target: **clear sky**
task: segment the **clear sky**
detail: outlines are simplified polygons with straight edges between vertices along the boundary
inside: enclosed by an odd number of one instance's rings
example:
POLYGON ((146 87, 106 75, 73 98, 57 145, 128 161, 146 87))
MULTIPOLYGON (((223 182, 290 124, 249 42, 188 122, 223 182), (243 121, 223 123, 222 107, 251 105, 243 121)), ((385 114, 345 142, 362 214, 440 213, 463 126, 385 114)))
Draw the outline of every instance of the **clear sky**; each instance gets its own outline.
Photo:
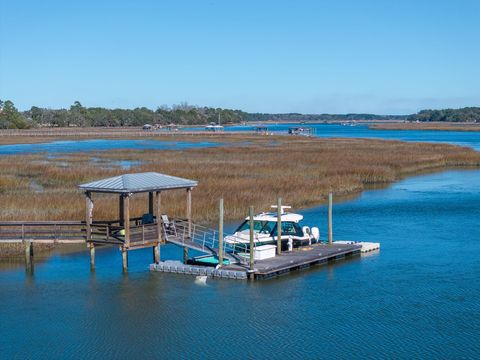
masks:
POLYGON ((474 0, 310 0, 240 0, 100 1, 0 0, 0 99, 11 99, 22 111, 32 105, 55 108, 69 106, 77 99, 85 106, 125 107, 172 105, 184 102, 194 105, 235 108, 253 112, 272 112, 333 113, 362 112, 399 114, 410 113, 426 108, 480 106, 480 1, 474 0))

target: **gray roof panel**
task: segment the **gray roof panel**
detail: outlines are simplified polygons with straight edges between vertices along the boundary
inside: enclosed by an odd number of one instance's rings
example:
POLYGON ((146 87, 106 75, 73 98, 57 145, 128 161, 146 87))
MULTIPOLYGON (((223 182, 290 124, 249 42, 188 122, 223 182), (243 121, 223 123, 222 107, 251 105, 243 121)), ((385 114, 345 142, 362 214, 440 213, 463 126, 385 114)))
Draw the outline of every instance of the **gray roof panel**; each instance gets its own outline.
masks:
POLYGON ((79 185, 80 189, 87 191, 98 192, 129 193, 155 191, 196 187, 199 184, 195 181, 154 172, 148 172, 146 173, 142 173, 126 174, 79 185))

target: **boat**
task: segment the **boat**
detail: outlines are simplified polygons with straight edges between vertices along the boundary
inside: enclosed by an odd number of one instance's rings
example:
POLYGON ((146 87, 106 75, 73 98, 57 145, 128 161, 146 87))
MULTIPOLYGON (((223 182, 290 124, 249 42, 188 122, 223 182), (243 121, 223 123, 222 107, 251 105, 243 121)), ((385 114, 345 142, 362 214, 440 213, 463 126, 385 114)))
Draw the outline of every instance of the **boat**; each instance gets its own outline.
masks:
MULTIPOLYGON (((284 211, 291 208, 290 206, 281 206, 281 232, 282 250, 289 249, 290 246, 295 247, 306 246, 320 241, 320 232, 318 227, 314 227, 302 226, 303 215, 284 211)), ((278 213, 276 210, 271 212, 264 212, 254 215, 253 220, 254 224, 254 241, 255 247, 266 245, 277 245, 277 235, 278 213)), ((226 243, 237 248, 243 246, 245 250, 249 250, 250 240, 250 219, 248 216, 238 227, 233 234, 225 237, 226 243)), ((272 208, 277 210, 277 206, 273 205, 272 208)))
POLYGON ((314 129, 310 127, 290 127, 288 130, 288 134, 292 135, 296 135, 311 136, 314 134, 314 129))
POLYGON ((220 125, 213 123, 211 123, 205 127, 205 129, 206 131, 219 132, 224 130, 224 127, 220 125))

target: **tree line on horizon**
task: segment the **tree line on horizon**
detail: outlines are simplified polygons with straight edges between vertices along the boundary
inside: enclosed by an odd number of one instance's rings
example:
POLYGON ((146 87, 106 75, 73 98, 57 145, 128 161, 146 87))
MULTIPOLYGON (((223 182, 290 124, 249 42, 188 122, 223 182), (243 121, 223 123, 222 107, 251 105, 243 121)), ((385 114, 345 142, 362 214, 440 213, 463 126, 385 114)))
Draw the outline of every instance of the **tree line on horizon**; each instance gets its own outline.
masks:
POLYGON ((430 110, 422 110, 415 114, 408 116, 407 119, 409 121, 416 121, 427 122, 431 121, 436 122, 471 122, 480 123, 480 107, 464 107, 466 108, 454 109, 430 110))
POLYGON ((40 127, 107 127, 155 125, 165 125, 169 124, 182 125, 204 125, 212 122, 226 124, 233 124, 245 122, 281 121, 303 121, 307 122, 322 121, 392 120, 429 121, 480 122, 480 107, 473 107, 458 109, 432 110, 422 110, 416 114, 406 115, 345 114, 309 114, 291 113, 279 114, 257 113, 249 113, 239 110, 192 106, 185 103, 172 106, 162 106, 154 110, 143 107, 132 109, 110 109, 99 107, 84 107, 79 101, 75 101, 68 109, 52 109, 33 106, 28 111, 18 111, 11 100, 4 101, 0 100, 0 129, 20 129, 40 127))

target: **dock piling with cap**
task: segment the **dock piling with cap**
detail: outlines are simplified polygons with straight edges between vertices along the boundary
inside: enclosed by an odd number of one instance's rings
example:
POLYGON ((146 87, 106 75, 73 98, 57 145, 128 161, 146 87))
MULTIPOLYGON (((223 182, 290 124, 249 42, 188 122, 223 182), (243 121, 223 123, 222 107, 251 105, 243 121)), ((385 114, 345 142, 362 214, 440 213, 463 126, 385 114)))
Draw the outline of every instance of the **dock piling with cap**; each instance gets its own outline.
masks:
POLYGON ((328 243, 331 244, 333 243, 333 223, 332 219, 333 205, 333 196, 332 192, 330 192, 328 198, 328 243))
POLYGON ((224 218, 223 220, 224 214, 224 204, 223 199, 222 197, 219 201, 219 220, 218 241, 218 264, 223 267, 223 243, 224 239, 223 228, 224 222, 223 224, 224 218))
POLYGON ((254 207, 250 205, 249 210, 249 238, 250 242, 249 255, 250 278, 254 280, 254 272, 253 274, 254 268, 254 207))

